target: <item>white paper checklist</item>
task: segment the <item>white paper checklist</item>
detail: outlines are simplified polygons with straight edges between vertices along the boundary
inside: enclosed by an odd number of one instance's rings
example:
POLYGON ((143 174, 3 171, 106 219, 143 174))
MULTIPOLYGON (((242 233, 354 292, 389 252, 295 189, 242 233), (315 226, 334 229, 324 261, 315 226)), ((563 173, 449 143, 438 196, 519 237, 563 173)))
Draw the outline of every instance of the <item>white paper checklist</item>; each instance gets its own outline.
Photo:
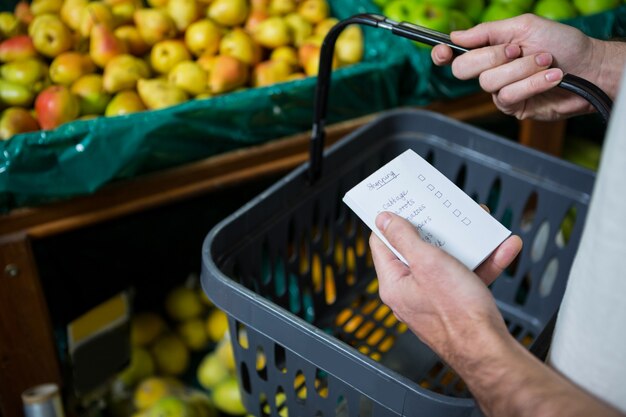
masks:
POLYGON ((415 226, 423 240, 440 248, 456 258, 472 270, 481 264, 511 233, 458 187, 412 150, 407 150, 368 177, 346 193, 343 200, 404 263, 408 263, 386 240, 375 225, 375 218, 380 212, 389 211, 401 216, 408 220, 415 226))

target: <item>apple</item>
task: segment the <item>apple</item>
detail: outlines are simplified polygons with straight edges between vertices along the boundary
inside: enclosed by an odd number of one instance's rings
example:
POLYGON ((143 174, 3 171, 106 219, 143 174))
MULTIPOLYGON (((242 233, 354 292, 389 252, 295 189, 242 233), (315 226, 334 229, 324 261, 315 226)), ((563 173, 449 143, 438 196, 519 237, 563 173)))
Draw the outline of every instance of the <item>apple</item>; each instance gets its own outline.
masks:
POLYGON ((435 5, 445 8, 450 9, 458 7, 458 0, 428 0, 425 2, 435 5))
POLYGON ((523 11, 515 6, 511 4, 507 4, 491 3, 485 10, 480 20, 484 22, 500 20, 511 18, 519 15, 523 13, 523 11))
POLYGON ((450 11, 443 7, 432 4, 425 3, 415 5, 411 14, 411 18, 410 22, 440 32, 449 33, 450 29, 450 11))
POLYGON ((474 22, 479 22, 481 16, 485 7, 485 0, 457 0, 457 9, 462 11, 474 22))
POLYGON ((469 29, 473 26, 473 22, 467 14, 458 10, 454 9, 450 11, 450 31, 463 30, 469 29))
POLYGON ((155 71, 161 74, 166 74, 177 64, 183 61, 190 60, 191 56, 183 41, 178 39, 173 40, 165 40, 155 44, 150 53, 150 64, 155 71))
POLYGON ((33 44, 36 50, 43 55, 52 58, 56 57, 61 53, 70 50, 73 44, 73 39, 70 30, 57 15, 41 15, 34 18, 32 25, 32 38, 33 44))
POLYGON ((98 74, 89 74, 83 76, 74 82, 71 87, 71 92, 78 98, 79 102, 80 113, 82 116, 87 115, 102 115, 112 97, 104 90, 102 76, 98 74))
POLYGON ((235 28, 223 37, 220 43, 219 54, 233 56, 246 64, 251 66, 256 64, 261 61, 261 48, 255 43, 250 35, 244 30, 240 28, 235 28))
POLYGON ((298 7, 298 13, 312 24, 316 24, 322 21, 328 17, 330 13, 330 9, 328 4, 326 0, 303 0, 298 7))
POLYGON ((581 15, 589 15, 593 14, 598 13, 612 9, 616 7, 620 4, 620 0, 573 0, 574 5, 581 15))
POLYGON ((273 16, 261 22, 257 25, 253 34, 253 37, 256 42, 262 46, 272 49, 282 46, 287 45, 291 43, 293 34, 284 18, 277 16, 273 16))
POLYGON ((220 28, 212 21, 208 19, 202 19, 191 24, 187 29, 184 36, 185 43, 190 52, 197 57, 207 54, 215 54, 219 48, 221 37, 222 37, 220 28))
POLYGON ((0 62, 5 62, 18 61, 36 57, 38 54, 36 49, 30 36, 26 35, 19 35, 5 40, 0 43, 0 62))
POLYGON ((120 92, 114 96, 108 104, 105 110, 105 115, 109 117, 123 115, 142 111, 146 110, 146 107, 137 93, 133 90, 126 90, 120 92))
POLYGON ((554 20, 564 20, 574 18, 577 14, 577 10, 569 0, 539 0, 533 9, 533 13, 542 17, 554 20))
POLYGON ((18 107, 10 107, 3 111, 0 117, 0 140, 6 140, 17 134, 39 130, 39 126, 36 119, 32 115, 30 111, 26 109, 18 107))
POLYGON ((88 55, 79 53, 77 52, 69 51, 58 55, 52 62, 50 65, 49 72, 51 80, 57 84, 70 85, 84 75, 95 72, 95 65, 88 55))
POLYGON ((0 38, 9 38, 16 35, 23 33, 24 28, 22 23, 13 13, 7 12, 0 12, 0 38))
POLYGON ((407 22, 411 21, 414 8, 416 3, 411 1, 403 0, 393 0, 385 6, 383 10, 383 14, 390 19, 399 22, 407 22))
POLYGON ((490 4, 497 4, 508 5, 516 8, 521 11, 520 14, 527 11, 531 10, 534 0, 492 0, 490 4))
POLYGON ((69 88, 65 86, 53 85, 42 91, 37 97, 35 101, 35 109, 41 128, 45 130, 53 129, 62 124, 73 120, 77 118, 80 110, 78 98, 70 92, 69 88))

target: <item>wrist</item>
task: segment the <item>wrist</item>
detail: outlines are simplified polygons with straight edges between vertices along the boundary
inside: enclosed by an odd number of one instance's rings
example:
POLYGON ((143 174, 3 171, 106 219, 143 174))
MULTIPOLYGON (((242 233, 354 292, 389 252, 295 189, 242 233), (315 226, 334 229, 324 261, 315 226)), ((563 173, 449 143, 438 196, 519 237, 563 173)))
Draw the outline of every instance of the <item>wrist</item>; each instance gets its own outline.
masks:
POLYGON ((619 87, 619 83, 626 58, 626 44, 622 42, 606 41, 590 38, 591 42, 591 51, 590 58, 586 66, 590 72, 586 79, 599 87, 614 100, 615 100, 619 87))

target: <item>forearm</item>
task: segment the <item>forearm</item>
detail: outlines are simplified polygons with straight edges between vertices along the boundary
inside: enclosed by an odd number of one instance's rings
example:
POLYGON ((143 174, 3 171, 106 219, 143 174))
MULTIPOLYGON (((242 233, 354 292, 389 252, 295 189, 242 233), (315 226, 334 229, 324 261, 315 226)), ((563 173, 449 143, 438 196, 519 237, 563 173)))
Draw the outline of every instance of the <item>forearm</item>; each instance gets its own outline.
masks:
POLYGON ((543 417, 604 416, 609 417, 622 415, 621 414, 576 386, 530 354, 524 347, 507 334, 489 333, 484 332, 479 343, 465 343, 453 352, 449 352, 446 359, 465 381, 485 414, 490 417, 504 416, 511 417, 543 417))
POLYGON ((590 68, 593 72, 588 76, 588 80, 599 86, 604 91, 614 100, 619 90, 619 84, 623 70, 626 64, 626 42, 620 41, 605 41, 594 39, 592 41, 593 47, 593 51, 590 68))

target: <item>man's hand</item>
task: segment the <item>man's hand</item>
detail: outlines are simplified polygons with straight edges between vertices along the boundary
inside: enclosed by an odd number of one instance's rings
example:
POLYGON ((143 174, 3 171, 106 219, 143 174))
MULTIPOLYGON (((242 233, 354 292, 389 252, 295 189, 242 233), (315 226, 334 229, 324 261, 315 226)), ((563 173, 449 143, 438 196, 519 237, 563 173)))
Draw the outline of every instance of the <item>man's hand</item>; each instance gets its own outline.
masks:
POLYGON ((479 342, 479 335, 485 330, 508 334, 502 318, 487 287, 512 261, 522 248, 520 237, 513 236, 506 240, 474 273, 454 258, 440 249, 423 242, 415 229, 409 222, 398 216, 390 213, 381 213, 376 220, 377 226, 392 245, 408 261, 409 267, 398 259, 374 233, 370 238, 370 244, 379 281, 379 290, 382 301, 391 308, 398 319, 406 323, 413 332, 445 359, 455 348, 469 338, 479 342))

